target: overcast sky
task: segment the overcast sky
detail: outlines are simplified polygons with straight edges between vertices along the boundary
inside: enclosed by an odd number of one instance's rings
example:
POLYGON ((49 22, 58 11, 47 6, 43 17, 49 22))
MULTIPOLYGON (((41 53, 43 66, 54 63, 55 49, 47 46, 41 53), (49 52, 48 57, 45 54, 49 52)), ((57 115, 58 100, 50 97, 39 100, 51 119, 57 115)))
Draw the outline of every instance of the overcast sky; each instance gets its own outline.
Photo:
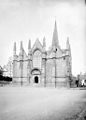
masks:
POLYGON ((26 52, 27 54, 28 45, 28 41, 30 37, 33 46, 33 44, 38 37, 41 43, 42 43, 44 35, 46 39, 47 48, 51 45, 52 41, 52 37, 54 26, 55 19, 57 22, 57 26, 59 42, 60 46, 64 49, 66 46, 66 41, 68 36, 69 36, 71 48, 72 56, 72 71, 74 75, 75 75, 81 72, 85 72, 86 70, 85 57, 86 59, 86 34, 85 36, 86 30, 86 26, 85 21, 86 23, 86 17, 85 12, 86 8, 84 0, 0 0, 0 65, 2 65, 2 66, 7 63, 9 57, 12 56, 13 52, 13 45, 15 40, 17 44, 17 53, 19 53, 20 46, 20 42, 21 40, 23 41, 23 45, 26 52))

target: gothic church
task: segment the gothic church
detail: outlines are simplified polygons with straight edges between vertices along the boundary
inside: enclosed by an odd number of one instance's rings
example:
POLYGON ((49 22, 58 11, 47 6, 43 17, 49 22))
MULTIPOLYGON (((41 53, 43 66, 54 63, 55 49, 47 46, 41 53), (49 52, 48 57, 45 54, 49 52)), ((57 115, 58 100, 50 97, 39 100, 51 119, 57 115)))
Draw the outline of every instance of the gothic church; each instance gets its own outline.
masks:
POLYGON ((25 85, 38 86, 45 86, 43 87, 52 86, 56 87, 59 86, 67 86, 69 83, 70 79, 69 79, 72 73, 71 72, 71 51, 69 41, 69 39, 67 39, 66 45, 66 49, 61 49, 60 45, 59 45, 57 29, 56 20, 55 23, 52 40, 52 44, 50 49, 46 51, 46 46, 45 37, 43 40, 43 44, 40 43, 39 39, 36 40, 32 48, 31 45, 31 40, 29 40, 28 49, 28 55, 25 53, 22 42, 21 40, 20 47, 20 51, 18 56, 16 53, 16 42, 14 43, 13 56, 13 83, 25 85))

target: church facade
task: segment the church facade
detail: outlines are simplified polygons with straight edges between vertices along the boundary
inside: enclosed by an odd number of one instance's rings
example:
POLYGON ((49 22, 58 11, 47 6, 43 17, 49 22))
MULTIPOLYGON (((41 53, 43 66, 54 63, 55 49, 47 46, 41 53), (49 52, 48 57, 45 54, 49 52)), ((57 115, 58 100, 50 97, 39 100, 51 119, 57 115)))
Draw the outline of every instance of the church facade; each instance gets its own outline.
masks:
POLYGON ((36 40, 32 48, 31 45, 31 40, 29 40, 28 47, 28 55, 25 53, 22 42, 21 40, 20 47, 20 51, 18 56, 16 53, 16 42, 14 43, 13 56, 13 83, 20 84, 25 85, 23 84, 34 86, 56 86, 54 87, 61 86, 65 86, 69 85, 70 79, 69 79, 72 73, 71 72, 71 51, 69 41, 69 39, 67 39, 66 45, 66 49, 61 49, 60 45, 59 45, 57 29, 56 20, 55 23, 52 40, 52 44, 50 49, 46 51, 46 45, 45 38, 43 38, 43 44, 40 43, 39 39, 36 40))

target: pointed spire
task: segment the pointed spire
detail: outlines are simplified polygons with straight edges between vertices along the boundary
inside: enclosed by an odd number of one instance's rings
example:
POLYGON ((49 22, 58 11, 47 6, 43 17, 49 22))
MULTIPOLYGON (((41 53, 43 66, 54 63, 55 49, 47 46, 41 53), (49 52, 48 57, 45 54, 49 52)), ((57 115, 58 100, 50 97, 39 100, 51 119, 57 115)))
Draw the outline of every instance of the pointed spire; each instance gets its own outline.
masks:
POLYGON ((57 27, 56 20, 55 22, 54 29, 52 42, 52 47, 56 47, 59 46, 58 38, 57 27))
POLYGON ((67 37, 66 48, 70 50, 69 38, 70 37, 67 37))
POLYGON ((14 49, 13 50, 15 56, 16 54, 16 42, 14 42, 14 49))

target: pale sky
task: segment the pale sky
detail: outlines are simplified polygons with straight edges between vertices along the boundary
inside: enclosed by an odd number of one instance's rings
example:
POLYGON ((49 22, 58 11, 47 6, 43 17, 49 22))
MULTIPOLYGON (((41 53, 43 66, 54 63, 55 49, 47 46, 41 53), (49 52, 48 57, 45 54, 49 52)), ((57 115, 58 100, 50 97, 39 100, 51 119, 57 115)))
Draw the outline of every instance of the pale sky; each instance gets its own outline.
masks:
POLYGON ((0 65, 4 65, 8 62, 8 58, 13 55, 13 47, 14 41, 16 42, 17 46, 17 53, 19 53, 20 46, 20 42, 21 40, 23 41, 23 45, 26 52, 27 54, 28 48, 28 41, 30 37, 33 46, 33 44, 38 37, 41 43, 42 43, 44 35, 46 39, 46 44, 47 48, 51 45, 52 41, 52 36, 54 27, 54 23, 56 19, 58 33, 59 43, 62 49, 66 48, 66 42, 68 36, 70 40, 70 41, 72 57, 72 73, 75 75, 81 72, 83 73, 86 72, 86 66, 85 62, 86 58, 86 34, 85 36, 86 30, 86 23, 85 25, 86 19, 86 14, 85 16, 86 6, 84 0, 0 0, 0 65))

